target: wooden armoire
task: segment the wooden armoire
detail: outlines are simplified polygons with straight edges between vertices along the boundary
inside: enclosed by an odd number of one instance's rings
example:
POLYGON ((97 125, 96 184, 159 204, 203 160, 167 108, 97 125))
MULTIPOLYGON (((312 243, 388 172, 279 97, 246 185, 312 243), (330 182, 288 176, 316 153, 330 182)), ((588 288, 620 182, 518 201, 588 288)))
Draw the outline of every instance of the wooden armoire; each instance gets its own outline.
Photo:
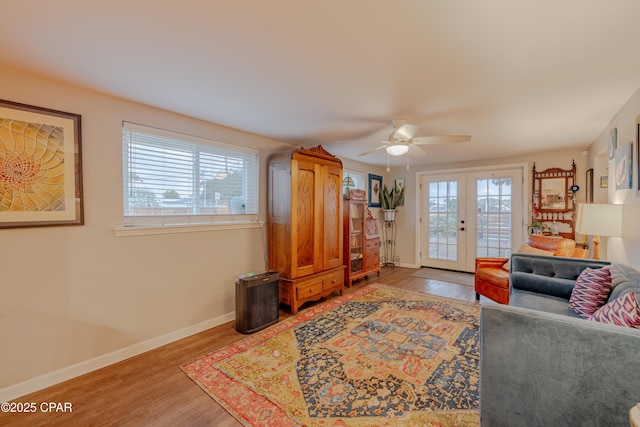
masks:
POLYGON ((289 305, 294 315, 303 303, 326 296, 336 291, 342 294, 344 290, 343 243, 343 230, 341 210, 342 194, 342 162, 320 146, 307 149, 302 148, 287 152, 273 155, 269 160, 268 223, 269 269, 278 271, 280 276, 279 297, 281 303, 289 305))

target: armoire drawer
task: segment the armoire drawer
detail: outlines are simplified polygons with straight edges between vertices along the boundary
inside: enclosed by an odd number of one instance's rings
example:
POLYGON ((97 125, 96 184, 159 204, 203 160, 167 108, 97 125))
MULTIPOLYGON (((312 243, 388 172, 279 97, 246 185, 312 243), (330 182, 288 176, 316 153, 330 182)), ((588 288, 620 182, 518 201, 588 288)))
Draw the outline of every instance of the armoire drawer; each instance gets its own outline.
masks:
POLYGON ((297 296, 300 300, 315 296, 321 295, 323 290, 323 280, 315 280, 307 283, 298 284, 296 288, 297 296))

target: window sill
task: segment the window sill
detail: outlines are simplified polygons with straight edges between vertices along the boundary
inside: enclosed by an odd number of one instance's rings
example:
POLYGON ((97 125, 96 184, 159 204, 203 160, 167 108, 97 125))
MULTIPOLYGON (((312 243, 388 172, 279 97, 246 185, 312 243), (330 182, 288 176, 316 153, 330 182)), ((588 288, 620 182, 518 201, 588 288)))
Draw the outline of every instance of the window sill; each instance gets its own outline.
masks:
POLYGON ((261 228, 265 225, 265 221, 258 221, 256 222, 241 222, 210 224, 195 224, 173 225, 160 225, 154 226, 150 225, 138 226, 126 226, 114 228, 114 232, 117 237, 123 237, 149 235, 170 234, 196 232, 216 231, 261 228))

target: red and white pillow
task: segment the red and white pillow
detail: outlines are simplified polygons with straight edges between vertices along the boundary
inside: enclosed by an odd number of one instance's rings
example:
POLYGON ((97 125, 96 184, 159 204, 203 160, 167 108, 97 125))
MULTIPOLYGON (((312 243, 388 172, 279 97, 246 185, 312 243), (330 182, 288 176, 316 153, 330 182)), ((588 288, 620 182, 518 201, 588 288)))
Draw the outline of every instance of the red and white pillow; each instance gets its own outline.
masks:
POLYGON ((640 305, 635 292, 629 292, 606 304, 593 313, 588 319, 604 323, 635 328, 640 328, 640 305))
POLYGON ((582 317, 586 318, 594 314, 600 308, 605 305, 611 291, 611 273, 608 266, 599 269, 585 268, 580 274, 572 291, 569 302, 569 308, 582 317))

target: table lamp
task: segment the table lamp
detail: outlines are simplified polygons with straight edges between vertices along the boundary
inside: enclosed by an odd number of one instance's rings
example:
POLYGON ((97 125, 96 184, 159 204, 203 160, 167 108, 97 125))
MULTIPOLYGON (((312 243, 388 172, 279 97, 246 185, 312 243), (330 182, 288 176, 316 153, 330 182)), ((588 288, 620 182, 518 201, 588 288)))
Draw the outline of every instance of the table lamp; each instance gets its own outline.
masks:
POLYGON ((347 200, 348 199, 351 197, 349 195, 350 187, 355 187, 355 184, 352 178, 353 177, 348 176, 343 179, 343 185, 347 186, 346 187, 344 196, 347 200))
POLYGON ((593 259, 600 259, 600 236, 615 237, 622 237, 622 205, 602 204, 578 204, 577 210, 576 227, 576 231, 583 235, 593 235, 593 259))

